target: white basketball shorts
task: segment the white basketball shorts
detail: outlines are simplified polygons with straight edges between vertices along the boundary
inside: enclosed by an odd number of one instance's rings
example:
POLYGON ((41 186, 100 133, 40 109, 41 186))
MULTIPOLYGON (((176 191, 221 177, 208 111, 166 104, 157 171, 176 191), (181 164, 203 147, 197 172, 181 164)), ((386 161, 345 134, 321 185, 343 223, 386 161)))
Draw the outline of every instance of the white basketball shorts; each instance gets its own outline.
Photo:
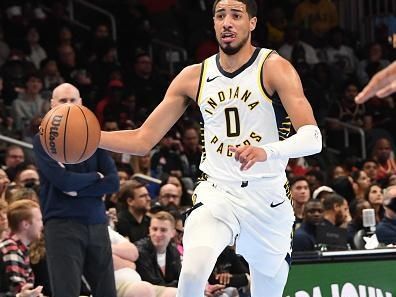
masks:
MULTIPOLYGON (((279 177, 263 178, 252 181, 229 183, 210 177, 199 183, 194 192, 195 203, 203 203, 211 212, 213 216, 222 221, 232 230, 236 245, 236 251, 244 257, 255 269, 268 276, 273 277, 280 268, 287 254, 291 252, 291 246, 292 228, 294 220, 294 214, 289 193, 287 180, 285 176, 277 176, 279 177)), ((234 240, 231 240, 229 244, 233 244, 234 240)))

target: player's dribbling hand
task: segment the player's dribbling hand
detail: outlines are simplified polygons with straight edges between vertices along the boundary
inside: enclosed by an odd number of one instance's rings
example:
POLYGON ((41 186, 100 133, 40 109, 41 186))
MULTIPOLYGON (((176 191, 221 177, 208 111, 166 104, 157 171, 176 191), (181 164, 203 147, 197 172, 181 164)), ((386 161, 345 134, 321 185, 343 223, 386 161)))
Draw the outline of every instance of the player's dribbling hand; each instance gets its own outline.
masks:
POLYGON ((229 149, 230 151, 235 153, 235 159, 241 163, 240 171, 245 171, 252 167, 256 162, 261 162, 266 161, 267 157, 267 154, 264 149, 257 147, 249 145, 246 145, 238 147, 232 146, 229 149))

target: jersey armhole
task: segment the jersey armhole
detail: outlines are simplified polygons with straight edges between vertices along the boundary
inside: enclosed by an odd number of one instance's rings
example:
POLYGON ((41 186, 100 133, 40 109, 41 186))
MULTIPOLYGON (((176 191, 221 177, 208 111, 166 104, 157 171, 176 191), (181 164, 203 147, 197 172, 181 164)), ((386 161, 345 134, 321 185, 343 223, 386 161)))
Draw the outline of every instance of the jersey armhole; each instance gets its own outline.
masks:
POLYGON ((263 79, 263 68, 265 63, 269 56, 277 52, 274 50, 269 50, 271 51, 267 52, 262 60, 261 64, 259 66, 259 79, 258 77, 259 83, 258 81, 260 91, 261 91, 265 99, 271 103, 272 103, 273 99, 273 96, 270 96, 266 89, 265 90, 263 79))
POLYGON ((197 92, 195 100, 198 105, 200 104, 202 92, 203 87, 204 83, 204 79, 206 75, 207 61, 207 59, 201 63, 201 69, 199 81, 197 92))

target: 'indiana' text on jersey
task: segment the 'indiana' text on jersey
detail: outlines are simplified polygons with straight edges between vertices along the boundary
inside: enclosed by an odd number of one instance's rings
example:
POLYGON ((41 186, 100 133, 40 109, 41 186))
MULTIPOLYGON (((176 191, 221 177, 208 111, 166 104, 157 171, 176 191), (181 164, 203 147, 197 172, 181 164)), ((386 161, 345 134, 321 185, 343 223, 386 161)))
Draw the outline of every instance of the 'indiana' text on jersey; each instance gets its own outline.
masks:
POLYGON ((233 158, 234 154, 229 150, 230 146, 250 145, 259 146, 285 139, 290 135, 291 123, 276 93, 269 97, 262 83, 264 74, 262 70, 267 57, 271 54, 275 54, 272 50, 257 48, 248 62, 236 71, 231 73, 227 72, 220 66, 218 54, 207 59, 202 63, 202 67, 197 100, 203 117, 204 133, 204 151, 201 162, 200 169, 210 176, 226 180, 249 180, 257 178, 275 176, 284 173, 288 160, 275 160, 257 163, 247 171, 240 171, 240 164, 233 158))

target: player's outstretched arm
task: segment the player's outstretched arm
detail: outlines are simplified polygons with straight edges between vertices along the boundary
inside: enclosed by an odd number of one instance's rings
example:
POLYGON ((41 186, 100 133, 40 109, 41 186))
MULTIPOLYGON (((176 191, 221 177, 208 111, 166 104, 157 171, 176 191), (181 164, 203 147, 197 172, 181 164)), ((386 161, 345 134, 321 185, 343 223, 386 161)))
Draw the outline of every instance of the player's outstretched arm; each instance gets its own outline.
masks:
POLYGON ((395 61, 384 69, 374 75, 367 85, 355 98, 355 102, 359 104, 366 102, 370 97, 376 96, 382 98, 388 96, 396 91, 396 61, 395 61))
POLYGON ((185 111, 191 99, 195 97, 198 86, 200 73, 200 65, 193 65, 183 69, 181 73, 173 80, 169 87, 163 100, 150 115, 140 128, 133 130, 124 130, 108 132, 102 131, 99 147, 105 149, 116 152, 138 155, 145 155, 157 144, 166 133, 172 127, 185 111))

